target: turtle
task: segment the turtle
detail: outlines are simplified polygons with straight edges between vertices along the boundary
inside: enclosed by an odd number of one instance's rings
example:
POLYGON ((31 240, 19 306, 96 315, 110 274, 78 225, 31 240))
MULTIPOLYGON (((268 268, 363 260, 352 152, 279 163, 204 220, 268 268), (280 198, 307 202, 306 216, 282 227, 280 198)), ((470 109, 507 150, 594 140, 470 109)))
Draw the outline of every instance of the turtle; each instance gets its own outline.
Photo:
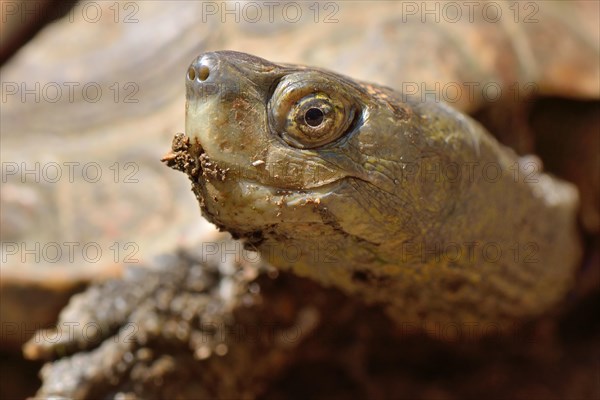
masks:
POLYGON ((444 104, 404 95, 379 85, 358 83, 325 70, 280 66, 241 52, 214 52, 200 55, 190 66, 187 79, 186 136, 177 136, 166 162, 188 174, 205 218, 257 250, 272 264, 371 302, 385 303, 398 322, 432 319, 438 323, 504 324, 516 318, 537 314, 557 304, 572 286, 581 251, 576 229, 577 192, 574 187, 544 174, 536 162, 503 148, 475 122, 444 104), (207 94, 207 86, 219 88, 207 94))
MULTIPOLYGON (((478 82, 500 82, 500 87, 507 88, 510 83, 519 82, 529 79, 540 84, 543 94, 556 94, 590 98, 597 98, 595 75, 597 64, 590 55, 597 51, 597 44, 593 40, 585 41, 594 30, 592 18, 582 18, 583 23, 574 28, 568 22, 568 17, 574 15, 593 15, 586 8, 595 7, 589 3, 560 10, 564 6, 544 5, 538 12, 557 23, 534 24, 525 26, 518 25, 522 30, 516 32, 510 27, 478 23, 453 25, 443 24, 434 24, 435 30, 431 29, 431 24, 423 25, 412 17, 405 21, 400 4, 394 9, 384 3, 366 8, 362 5, 344 5, 341 10, 347 24, 360 20, 359 14, 376 15, 385 15, 383 19, 379 20, 367 18, 365 24, 372 36, 361 36, 355 30, 349 34, 353 37, 348 39, 348 33, 335 25, 321 25, 310 34, 300 29, 313 21, 298 24, 266 25, 267 30, 283 29, 277 36, 265 38, 261 48, 258 29, 264 29, 265 25, 226 23, 208 28, 199 35, 192 29, 178 36, 178 47, 178 56, 182 58, 193 42, 190 38, 207 37, 207 32, 217 37, 212 43, 204 44, 208 49, 212 46, 219 48, 226 47, 245 51, 250 48, 248 43, 253 42, 254 51, 265 57, 298 63, 317 64, 322 67, 334 68, 347 75, 364 80, 373 81, 397 88, 408 79, 417 82, 434 82, 438 80, 445 82, 457 81, 462 82, 463 78, 478 82), (510 52, 512 43, 520 44, 526 37, 537 38, 544 36, 550 34, 569 39, 558 42, 564 46, 558 53, 570 56, 548 59, 550 52, 544 50, 544 46, 530 48, 528 53, 519 46, 514 46, 516 50, 510 52), (444 46, 452 40, 463 36, 473 38, 463 49, 462 58, 451 51, 442 52, 438 57, 439 63, 430 63, 421 51, 422 47, 444 50, 453 46, 444 46), (373 45, 373 40, 382 39, 404 50, 382 58, 375 57, 381 48, 373 45), (568 75, 566 80, 562 74, 574 65, 582 72, 576 76, 568 75), (292 39, 299 46, 281 46, 292 39), (548 62, 554 68, 538 68, 540 64, 548 62), (290 54, 284 55, 280 49, 287 48, 290 54), (480 54, 481 49, 481 63, 474 62, 480 54), (367 58, 373 62, 366 63, 367 58), (565 31, 568 35, 561 36, 565 31), (458 74, 458 79, 452 74, 458 74)), ((485 99, 480 97, 470 101, 462 100, 454 105, 463 110, 475 112, 485 99)), ((594 207, 588 208, 582 219, 587 226, 591 226, 593 231, 593 219, 594 207)), ((368 282, 372 277, 365 271, 356 274, 356 280, 368 282)), ((108 324, 112 333, 123 320, 116 318, 117 323, 108 324)), ((57 365, 70 365, 71 373, 74 364, 67 358, 57 365)), ((151 237, 155 242, 167 242, 165 235, 159 238, 151 237)), ((168 84, 161 82, 165 88, 180 87, 175 84, 168 84)), ((90 299, 92 291, 87 294, 88 303, 85 308, 95 301, 90 299)), ((303 281, 295 277, 283 274, 292 281, 303 281)), ((48 346, 55 350, 65 348, 62 343, 56 347, 48 346)), ((198 45, 194 42, 194 53, 198 53, 198 45)), ((510 132, 500 129, 500 133, 505 132, 510 140, 510 132)), ((215 362, 214 357, 208 357, 208 363, 215 362)), ((193 26, 193 21, 184 18, 183 20, 193 26)), ((140 285, 140 281, 134 279, 133 285, 140 285)), ((182 210, 190 211, 195 207, 186 207, 182 210)), ((95 345, 98 341, 91 341, 86 345, 95 345)), ((51 375, 52 368, 48 368, 47 376, 51 375)), ((115 143, 119 144, 119 138, 115 136, 115 143)), ((136 201, 140 201, 146 197, 140 196, 136 201)), ((90 372, 87 376, 99 376, 90 372)), ((207 350, 202 350, 199 355, 205 354, 207 350)), ((579 179, 585 174, 576 174, 579 179)), ((144 136, 149 144, 152 140, 144 136)), ((260 168, 260 160, 255 160, 260 168)), ((185 215, 198 215, 193 212, 185 215)), ((131 142, 140 142, 133 138, 131 142)), ((210 350, 218 354, 217 349, 210 350)), ((536 169, 539 162, 535 160, 536 169)), ((195 16, 202 14, 189 13, 195 16)), ((141 241, 142 237, 138 237, 137 241, 141 241)), ((155 276, 148 271, 150 277, 155 276)), ((97 381, 90 379, 88 383, 97 381)), ((17 127, 20 122, 14 122, 17 127)), ((87 358, 79 357, 81 361, 87 358)), ((520 139, 522 135, 515 135, 520 139)), ((128 235, 135 235, 132 231, 128 235)), ((336 292, 335 296, 342 296, 336 292)), ((103 374, 106 370, 101 368, 103 374)))

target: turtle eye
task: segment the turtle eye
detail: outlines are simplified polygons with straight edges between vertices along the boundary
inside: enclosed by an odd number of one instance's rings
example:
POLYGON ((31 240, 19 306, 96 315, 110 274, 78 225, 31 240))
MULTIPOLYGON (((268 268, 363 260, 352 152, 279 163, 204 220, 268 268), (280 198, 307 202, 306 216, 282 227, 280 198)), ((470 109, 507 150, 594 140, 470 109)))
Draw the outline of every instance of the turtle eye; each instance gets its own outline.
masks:
POLYGON ((305 149, 315 148, 332 142, 342 136, 347 131, 354 119, 355 109, 354 103, 345 96, 343 90, 337 90, 331 87, 320 87, 305 77, 302 81, 285 81, 280 83, 276 89, 269 103, 270 124, 272 129, 288 144, 294 147, 305 149))
POLYGON ((306 124, 312 127, 317 127, 322 124, 325 115, 321 109, 317 108, 310 108, 306 113, 304 117, 305 119, 306 124))
POLYGON ((290 144, 302 148, 307 148, 316 147, 330 142, 338 138, 343 133, 345 114, 344 110, 337 107, 326 95, 320 94, 315 94, 306 96, 293 105, 287 115, 284 131, 282 137, 290 144))

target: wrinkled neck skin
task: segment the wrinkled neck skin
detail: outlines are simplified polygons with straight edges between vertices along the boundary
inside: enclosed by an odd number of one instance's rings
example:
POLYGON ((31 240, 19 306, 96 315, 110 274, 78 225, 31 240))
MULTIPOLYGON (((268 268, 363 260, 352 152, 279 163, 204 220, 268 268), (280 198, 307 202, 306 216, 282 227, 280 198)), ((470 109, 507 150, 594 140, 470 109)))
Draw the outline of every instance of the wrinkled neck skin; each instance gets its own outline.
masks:
POLYGON ((410 105, 410 118, 401 124, 411 130, 403 145, 412 148, 399 160, 390 155, 382 156, 373 170, 381 183, 377 186, 356 178, 350 178, 332 194, 321 197, 319 205, 312 202, 310 194, 294 203, 299 207, 308 208, 311 216, 317 215, 320 221, 313 222, 303 217, 293 222, 271 225, 257 235, 253 232, 248 242, 254 243, 264 257, 279 268, 289 269, 327 285, 336 286, 353 295, 363 296, 367 301, 386 304, 391 315, 401 324, 426 323, 454 323, 481 324, 482 329, 491 324, 509 331, 512 322, 542 313, 562 298, 570 287, 579 256, 579 246, 575 223, 577 194, 571 186, 541 173, 541 165, 533 158, 519 159, 513 151, 500 145, 475 122, 440 104, 416 104, 410 105))
MULTIPOLYGON (((575 226, 577 192, 572 186, 544 174, 535 159, 519 159, 514 152, 498 144, 479 124, 445 105, 408 98, 387 88, 355 82, 337 75, 363 108, 351 132, 328 146, 306 150, 290 148, 270 131, 265 104, 269 97, 259 88, 272 86, 272 82, 298 69, 273 65, 259 70, 238 64, 221 75, 235 82, 261 82, 231 94, 225 89, 212 99, 200 99, 188 91, 186 134, 203 148, 203 155, 195 154, 202 171, 201 176, 192 177, 194 190, 200 200, 204 216, 260 252, 265 259, 278 268, 287 269, 371 302, 383 304, 399 324, 417 324, 421 322, 492 324, 500 327, 544 312, 558 302, 569 289, 580 252, 575 226)), ((221 62, 220 72, 228 66, 221 62)))

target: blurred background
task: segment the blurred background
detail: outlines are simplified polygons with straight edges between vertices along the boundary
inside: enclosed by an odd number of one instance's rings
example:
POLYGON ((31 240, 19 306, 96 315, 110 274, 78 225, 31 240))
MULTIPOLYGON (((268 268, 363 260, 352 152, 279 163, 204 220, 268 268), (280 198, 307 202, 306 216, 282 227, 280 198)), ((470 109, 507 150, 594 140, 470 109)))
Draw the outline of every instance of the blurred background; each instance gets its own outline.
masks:
MULTIPOLYGON (((599 303, 598 235, 600 231, 600 130, 599 3, 595 1, 570 2, 546 1, 542 2, 284 1, 272 2, 250 1, 96 1, 2 1, 0 28, 1 95, 0 128, 2 173, 1 208, 1 378, 0 398, 20 398, 33 395, 40 383, 36 375, 42 363, 24 360, 20 347, 38 329, 51 326, 70 296, 96 281, 120 275, 124 266, 141 264, 155 256, 182 247, 192 247, 218 233, 202 218, 185 176, 163 166, 158 160, 169 150, 172 134, 183 131, 185 104, 184 77, 189 63, 203 51, 228 49, 248 52, 277 62, 298 63, 329 68, 352 77, 443 100, 481 121, 498 139, 522 154, 537 153, 547 170, 578 185, 581 195, 580 232, 587 246, 577 287, 573 291, 568 333, 590 349, 592 359, 556 361, 560 374, 529 369, 534 395, 579 398, 600 393, 598 317, 591 312, 599 303)), ((460 398, 461 388, 446 382, 444 372, 437 375, 434 359, 419 379, 439 382, 450 398, 460 398)))

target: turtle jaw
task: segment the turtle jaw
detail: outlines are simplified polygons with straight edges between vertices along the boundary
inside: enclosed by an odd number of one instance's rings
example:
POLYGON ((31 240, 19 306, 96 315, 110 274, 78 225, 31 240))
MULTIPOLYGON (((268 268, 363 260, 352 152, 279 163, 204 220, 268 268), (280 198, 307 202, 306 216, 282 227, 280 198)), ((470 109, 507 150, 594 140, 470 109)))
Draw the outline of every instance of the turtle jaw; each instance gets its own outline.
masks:
POLYGON ((336 198, 340 188, 348 184, 346 178, 308 189, 292 189, 269 185, 248 170, 235 170, 212 158, 210 153, 204 152, 189 157, 198 160, 198 175, 190 177, 193 183, 192 189, 200 201, 203 214, 207 219, 223 230, 227 230, 237 239, 245 239, 256 246, 262 240, 265 232, 274 231, 291 234, 304 226, 323 225, 323 219, 319 210, 327 207, 328 203, 336 198))
POLYGON ((330 222, 334 219, 332 209, 341 218, 349 213, 336 206, 347 193, 353 193, 352 178, 366 179, 361 168, 354 163, 354 159, 336 148, 324 149, 298 149, 282 142, 269 126, 268 104, 273 86, 282 76, 298 70, 269 63, 259 59, 237 53, 219 52, 200 55, 191 65, 186 77, 186 132, 189 137, 188 158, 194 162, 196 175, 186 172, 192 178, 194 192, 200 201, 205 217, 223 229, 235 232, 240 237, 252 236, 254 232, 275 228, 281 235, 294 236, 305 226, 307 233, 324 224, 324 218, 330 222))

